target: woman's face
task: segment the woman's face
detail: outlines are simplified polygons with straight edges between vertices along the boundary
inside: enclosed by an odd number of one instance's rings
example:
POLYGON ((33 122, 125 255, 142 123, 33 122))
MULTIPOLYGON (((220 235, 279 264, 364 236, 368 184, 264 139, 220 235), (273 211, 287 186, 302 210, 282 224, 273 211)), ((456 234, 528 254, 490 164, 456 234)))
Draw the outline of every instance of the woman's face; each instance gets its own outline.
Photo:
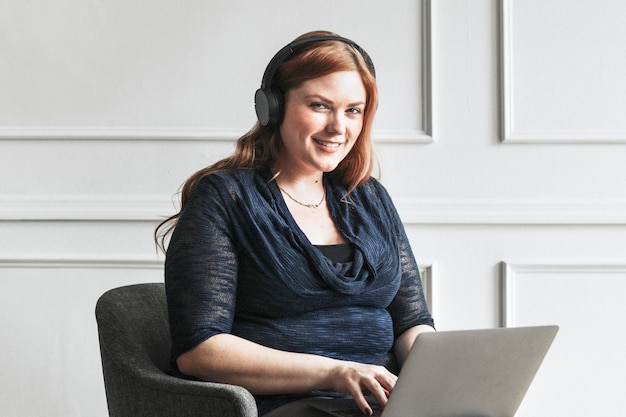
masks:
POLYGON ((334 170, 350 151, 354 145, 362 129, 366 99, 366 91, 358 71, 340 71, 306 81, 296 88, 288 90, 285 95, 285 113, 280 129, 281 136, 284 146, 284 152, 281 156, 281 168, 285 171, 305 175, 313 175, 334 170))

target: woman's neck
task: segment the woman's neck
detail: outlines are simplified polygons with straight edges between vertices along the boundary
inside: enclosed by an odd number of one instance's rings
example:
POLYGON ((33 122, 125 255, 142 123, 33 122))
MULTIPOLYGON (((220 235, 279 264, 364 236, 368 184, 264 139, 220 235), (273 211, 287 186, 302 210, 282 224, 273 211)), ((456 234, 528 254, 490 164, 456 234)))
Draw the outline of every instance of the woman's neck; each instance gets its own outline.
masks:
POLYGON ((310 208, 317 208, 324 202, 325 196, 325 188, 323 182, 323 178, 305 177, 291 178, 279 176, 276 179, 277 184, 282 193, 293 202, 297 203, 298 205, 310 208))
POLYGON ((295 192, 298 191, 305 193, 314 192, 312 193, 318 192, 324 189, 323 178, 323 172, 308 173, 306 174, 291 171, 288 169, 279 169, 274 171, 274 175, 276 181, 280 188, 291 190, 295 192))

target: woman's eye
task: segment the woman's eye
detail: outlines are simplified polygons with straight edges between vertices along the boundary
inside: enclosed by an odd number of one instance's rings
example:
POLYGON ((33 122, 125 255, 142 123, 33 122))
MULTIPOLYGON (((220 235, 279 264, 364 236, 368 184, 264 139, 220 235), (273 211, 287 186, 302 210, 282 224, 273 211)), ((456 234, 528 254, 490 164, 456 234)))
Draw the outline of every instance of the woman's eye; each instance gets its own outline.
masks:
POLYGON ((326 109, 329 107, 324 104, 324 103, 315 102, 310 104, 310 107, 314 109, 326 109))
POLYGON ((362 112, 360 108, 348 108, 346 112, 350 114, 356 115, 354 114, 360 114, 362 112))

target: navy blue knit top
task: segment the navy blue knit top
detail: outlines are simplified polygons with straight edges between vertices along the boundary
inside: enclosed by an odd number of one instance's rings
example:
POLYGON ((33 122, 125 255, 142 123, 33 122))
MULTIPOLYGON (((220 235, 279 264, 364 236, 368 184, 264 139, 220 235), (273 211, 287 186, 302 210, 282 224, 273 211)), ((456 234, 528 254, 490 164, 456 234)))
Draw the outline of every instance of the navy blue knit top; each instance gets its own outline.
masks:
POLYGON ((391 351, 395 338, 411 327, 421 324, 434 325, 425 302, 418 269, 402 224, 389 196, 381 184, 373 178, 346 197, 345 188, 328 175, 324 177, 328 207, 339 231, 353 247, 352 261, 335 263, 308 240, 291 215, 275 181, 271 181, 269 172, 242 171, 209 174, 201 180, 189 197, 169 244, 166 260, 166 287, 174 358, 218 333, 230 333, 272 348, 382 365, 397 371, 391 351))

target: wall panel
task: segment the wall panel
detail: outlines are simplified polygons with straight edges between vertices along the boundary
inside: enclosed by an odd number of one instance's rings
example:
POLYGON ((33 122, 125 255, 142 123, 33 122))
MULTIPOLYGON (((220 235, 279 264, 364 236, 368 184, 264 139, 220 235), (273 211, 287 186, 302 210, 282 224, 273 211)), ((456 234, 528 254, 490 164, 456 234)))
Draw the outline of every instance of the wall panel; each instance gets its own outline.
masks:
POLYGON ((559 324, 560 331, 518 415, 522 416, 547 415, 576 415, 612 413, 626 409, 626 402, 623 397, 623 388, 626 384, 626 364, 623 359, 626 348, 626 337, 623 331, 624 295, 626 291, 626 264, 594 263, 582 264, 577 261, 569 263, 550 264, 527 262, 503 263, 503 324, 508 327, 550 324, 559 324))
POLYGON ((626 108, 626 81, 623 75, 626 71, 626 48, 622 41, 626 36, 622 18, 626 13, 626 5, 618 0, 605 0, 597 2, 572 1, 502 0, 501 29, 503 139, 507 142, 550 143, 626 143, 626 122, 623 116, 626 108))
POLYGON ((273 54, 289 40, 308 30, 327 29, 355 38, 375 59, 382 93, 377 127, 384 141, 430 141, 430 50, 429 1, 399 1, 391 8, 375 0, 336 3, 328 0, 296 6, 287 0, 273 0, 270 13, 264 4, 242 0, 214 2, 161 3, 153 8, 151 2, 111 2, 104 8, 94 1, 83 2, 77 9, 71 1, 59 0, 34 12, 28 4, 14 1, 1 16, 4 55, 10 59, 0 69, 0 139, 194 139, 235 138, 254 124, 253 93, 260 85, 262 70, 273 54), (394 96, 405 95, 405 106, 399 109, 391 106, 394 96), (386 37, 376 36, 369 28, 371 24, 383 29, 386 37), (387 39, 392 39, 394 47, 388 48, 387 39), (257 34, 263 34, 261 43, 257 34))
POLYGON ((3 376, 0 380, 0 403, 5 411, 14 416, 106 416, 107 412, 94 311, 97 298, 108 289, 133 283, 162 281, 162 262, 149 259, 137 259, 105 257, 100 254, 96 257, 77 257, 72 254, 60 254, 54 257, 46 256, 16 259, 0 257, 0 303, 2 310, 0 320, 3 336, 2 351, 7 360, 3 366, 3 376))

